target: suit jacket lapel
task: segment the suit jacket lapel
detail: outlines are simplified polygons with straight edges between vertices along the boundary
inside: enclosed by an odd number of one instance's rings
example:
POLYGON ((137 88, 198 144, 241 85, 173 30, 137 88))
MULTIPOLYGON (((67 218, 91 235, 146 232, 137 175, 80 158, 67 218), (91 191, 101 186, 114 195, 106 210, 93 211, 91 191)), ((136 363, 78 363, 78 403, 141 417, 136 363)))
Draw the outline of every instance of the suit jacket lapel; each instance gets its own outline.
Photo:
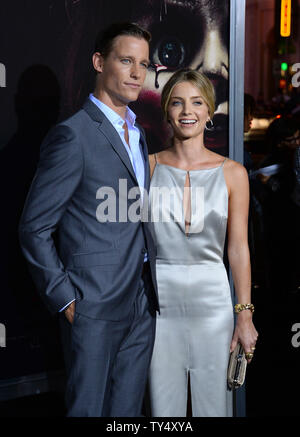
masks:
POLYGON ((99 123, 99 129, 105 136, 126 167, 136 183, 138 186, 138 184, 131 162, 127 152, 122 141, 119 136, 119 135, 114 127, 98 107, 89 99, 87 99, 82 108, 89 114, 91 118, 99 123))
POLYGON ((149 158, 148 160, 148 150, 145 137, 144 136, 143 132, 139 127, 140 133, 140 140, 142 151, 144 156, 145 168, 145 188, 147 191, 148 192, 149 191, 150 181, 149 158))

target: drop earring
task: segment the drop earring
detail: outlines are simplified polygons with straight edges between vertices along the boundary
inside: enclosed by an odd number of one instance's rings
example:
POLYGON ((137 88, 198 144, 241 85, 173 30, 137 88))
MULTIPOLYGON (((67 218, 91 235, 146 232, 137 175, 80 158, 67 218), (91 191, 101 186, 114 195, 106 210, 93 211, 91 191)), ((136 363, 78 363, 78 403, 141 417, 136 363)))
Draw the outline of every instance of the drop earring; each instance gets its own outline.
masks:
POLYGON ((212 131, 214 129, 214 125, 212 120, 210 119, 206 122, 205 127, 205 129, 209 130, 207 131, 212 131), (207 125, 209 122, 210 124, 209 126, 207 125))

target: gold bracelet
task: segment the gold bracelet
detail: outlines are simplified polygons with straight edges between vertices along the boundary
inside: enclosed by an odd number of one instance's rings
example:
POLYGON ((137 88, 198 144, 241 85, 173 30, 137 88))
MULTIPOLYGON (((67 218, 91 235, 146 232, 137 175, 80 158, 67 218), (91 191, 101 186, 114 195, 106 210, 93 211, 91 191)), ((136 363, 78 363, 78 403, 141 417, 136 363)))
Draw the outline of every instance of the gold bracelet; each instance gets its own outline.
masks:
POLYGON ((235 313, 237 314, 244 310, 250 310, 253 314, 254 310, 254 305, 250 303, 246 303, 248 304, 236 304, 234 307, 235 313))

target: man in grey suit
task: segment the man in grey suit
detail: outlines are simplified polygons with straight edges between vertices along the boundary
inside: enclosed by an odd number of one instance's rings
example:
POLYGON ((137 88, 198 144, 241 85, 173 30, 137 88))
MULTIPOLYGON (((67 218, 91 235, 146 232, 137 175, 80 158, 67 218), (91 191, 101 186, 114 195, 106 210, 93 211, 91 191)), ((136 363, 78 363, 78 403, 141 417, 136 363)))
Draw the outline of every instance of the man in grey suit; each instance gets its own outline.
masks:
POLYGON ((151 235, 150 222, 145 214, 150 180, 147 146, 143 130, 135 122, 135 115, 126 105, 138 98, 149 64, 149 33, 133 23, 116 23, 97 36, 93 63, 96 74, 95 90, 77 113, 51 130, 41 147, 39 164, 26 201, 19 228, 21 245, 39 292, 52 313, 60 313, 62 335, 67 371, 66 402, 69 416, 140 416, 144 393, 154 340, 156 312, 159 308, 155 275, 155 246, 151 235), (137 201, 128 193, 137 190, 138 206, 134 219, 127 212, 135 206, 137 201), (59 244, 54 243, 53 235, 56 230, 59 244))

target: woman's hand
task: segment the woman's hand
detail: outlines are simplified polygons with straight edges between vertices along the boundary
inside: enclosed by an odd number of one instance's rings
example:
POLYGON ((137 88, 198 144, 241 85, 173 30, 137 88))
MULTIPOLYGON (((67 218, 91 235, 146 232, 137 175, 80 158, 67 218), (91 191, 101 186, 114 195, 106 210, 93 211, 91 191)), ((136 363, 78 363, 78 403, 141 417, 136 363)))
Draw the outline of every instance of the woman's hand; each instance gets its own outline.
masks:
MULTIPOLYGON (((238 342, 240 342, 246 354, 250 353, 254 354, 255 347, 258 336, 258 334, 253 323, 252 318, 252 314, 250 310, 242 310, 237 316, 237 321, 234 333, 231 344, 230 351, 231 352, 234 350, 238 342)), ((247 363, 251 363, 252 357, 247 358, 247 363)))

